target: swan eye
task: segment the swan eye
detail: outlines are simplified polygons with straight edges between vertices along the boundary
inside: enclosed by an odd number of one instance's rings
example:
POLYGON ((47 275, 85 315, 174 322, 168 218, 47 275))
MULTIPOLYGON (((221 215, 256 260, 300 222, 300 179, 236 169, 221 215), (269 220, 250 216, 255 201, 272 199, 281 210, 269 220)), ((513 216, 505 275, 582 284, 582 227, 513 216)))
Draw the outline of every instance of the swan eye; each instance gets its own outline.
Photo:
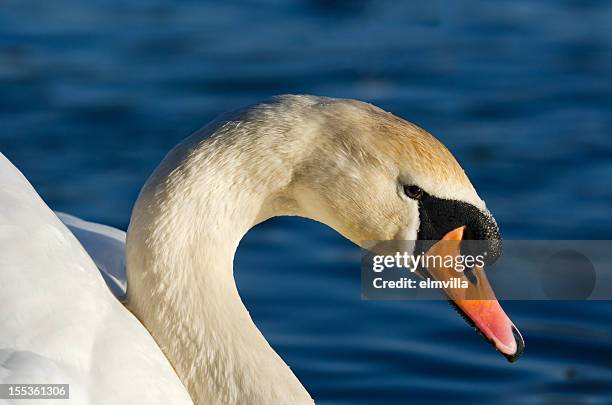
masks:
POLYGON ((412 199, 419 200, 423 197, 423 190, 417 186, 412 185, 410 186, 404 186, 404 191, 407 196, 412 199))

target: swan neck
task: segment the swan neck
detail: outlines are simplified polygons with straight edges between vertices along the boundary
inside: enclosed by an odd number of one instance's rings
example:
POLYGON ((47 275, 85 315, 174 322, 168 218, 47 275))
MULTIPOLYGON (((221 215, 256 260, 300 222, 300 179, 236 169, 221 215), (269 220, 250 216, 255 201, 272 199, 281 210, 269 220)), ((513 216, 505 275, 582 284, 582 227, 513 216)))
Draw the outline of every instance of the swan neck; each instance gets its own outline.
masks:
POLYGON ((127 246, 128 306, 147 328, 172 364, 196 403, 242 403, 248 398, 248 403, 312 403, 311 398, 290 369, 272 349, 253 322, 238 293, 233 275, 233 258, 241 238, 254 225, 274 215, 292 214, 295 208, 287 189, 292 180, 292 168, 300 157, 265 145, 253 145, 266 140, 253 136, 238 136, 210 137, 205 128, 204 133, 197 133, 170 152, 145 185, 136 203, 128 231, 127 246))

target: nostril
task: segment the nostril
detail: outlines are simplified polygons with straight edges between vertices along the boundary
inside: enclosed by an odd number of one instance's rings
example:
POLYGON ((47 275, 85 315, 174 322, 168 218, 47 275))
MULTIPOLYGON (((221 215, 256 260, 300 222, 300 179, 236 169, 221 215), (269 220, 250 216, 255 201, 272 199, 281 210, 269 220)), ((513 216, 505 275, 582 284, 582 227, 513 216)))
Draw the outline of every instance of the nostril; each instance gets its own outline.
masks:
POLYGON ((470 283, 474 285, 478 285, 478 278, 474 271, 474 268, 472 267, 468 267, 463 272, 470 283))

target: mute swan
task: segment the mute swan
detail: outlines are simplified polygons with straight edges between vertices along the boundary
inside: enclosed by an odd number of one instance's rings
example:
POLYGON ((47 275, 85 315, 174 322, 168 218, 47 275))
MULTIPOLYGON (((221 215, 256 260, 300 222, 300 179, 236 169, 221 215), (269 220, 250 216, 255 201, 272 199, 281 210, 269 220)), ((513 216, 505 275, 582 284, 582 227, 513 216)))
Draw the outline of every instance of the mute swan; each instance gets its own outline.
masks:
MULTIPOLYGON (((298 404, 314 402, 290 369, 272 349, 253 322, 241 300, 233 278, 233 256, 241 238, 252 226, 276 215, 299 215, 327 224, 358 245, 367 240, 390 240, 441 239, 455 228, 465 226, 474 238, 487 240, 490 261, 500 254, 498 227, 454 157, 440 142, 423 130, 372 105, 356 101, 309 96, 281 96, 237 112, 222 116, 172 149, 142 188, 132 213, 126 244, 127 284, 126 310, 108 291, 92 259, 97 261, 117 296, 124 292, 121 270, 108 271, 107 267, 122 267, 123 235, 65 216, 61 216, 89 250, 91 257, 34 191, 27 181, 3 156, 0 165, 0 382, 70 383, 72 402, 80 404, 178 404, 194 402, 198 404, 298 404), (118 260, 105 258, 105 249, 118 260)), ((495 300, 493 305, 477 308, 457 302, 467 317, 511 361, 520 355, 524 346, 522 338, 495 300)))

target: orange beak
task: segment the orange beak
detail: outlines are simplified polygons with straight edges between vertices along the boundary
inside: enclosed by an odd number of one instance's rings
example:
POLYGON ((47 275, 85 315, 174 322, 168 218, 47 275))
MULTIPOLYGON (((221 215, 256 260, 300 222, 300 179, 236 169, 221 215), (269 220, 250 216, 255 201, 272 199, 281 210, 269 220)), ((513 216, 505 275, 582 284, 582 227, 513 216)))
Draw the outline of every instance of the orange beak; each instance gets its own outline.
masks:
MULTIPOLYGON (((445 294, 450 298, 460 314, 482 334, 500 352, 511 362, 517 361, 524 349, 524 341, 520 333, 499 304, 482 267, 475 267, 468 271, 473 274, 466 275, 463 271, 457 271, 453 266, 447 267, 433 260, 427 263, 434 263, 427 268, 431 279, 441 281, 447 281, 453 278, 459 278, 467 282, 468 288, 443 288, 445 294)), ((451 231, 427 251, 426 256, 457 257, 461 255, 460 248, 463 237, 465 225, 451 231)))

